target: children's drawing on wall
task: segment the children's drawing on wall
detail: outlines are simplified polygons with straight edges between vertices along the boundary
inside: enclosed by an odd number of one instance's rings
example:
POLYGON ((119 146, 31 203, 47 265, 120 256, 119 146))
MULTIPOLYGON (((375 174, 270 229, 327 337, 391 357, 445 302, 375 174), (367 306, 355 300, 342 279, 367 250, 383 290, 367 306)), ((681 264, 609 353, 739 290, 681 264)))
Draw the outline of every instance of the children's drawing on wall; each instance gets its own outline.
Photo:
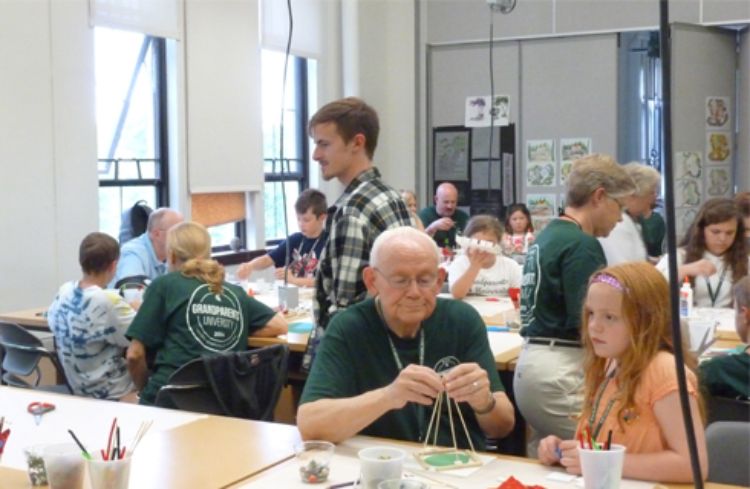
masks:
POLYGON ((730 97, 711 96, 706 98, 706 124, 709 129, 726 128, 730 118, 730 113, 729 109, 730 97))
POLYGON ((506 126, 509 124, 510 110, 509 95, 495 95, 494 98, 492 112, 494 119, 494 126, 506 126))
POLYGON ((730 156, 731 150, 731 134, 728 132, 712 132, 707 132, 706 153, 708 162, 716 164, 727 162, 730 156))
POLYGON ((527 194, 526 199, 527 206, 531 215, 535 233, 539 232, 557 216, 556 205, 556 195, 552 194, 527 194))
POLYGON ((716 197, 729 196, 731 187, 731 176, 729 167, 719 167, 715 168, 709 168, 707 176, 707 194, 711 197, 716 197))
POLYGON ((675 179, 690 178, 700 178, 702 174, 702 153, 697 151, 677 151, 674 156, 675 170, 675 179))
POLYGON ((509 95, 494 95, 494 101, 492 96, 470 96, 466 98, 465 115, 465 127, 472 127, 507 126, 509 123, 509 95), (491 125, 491 117, 494 119, 491 125))
POLYGON ((528 140, 526 144, 527 163, 538 162, 549 162, 554 161, 554 140, 550 139, 544 140, 528 140))
POLYGON ((464 129, 455 131, 435 131, 434 136, 434 158, 435 178, 438 180, 446 180, 467 181, 469 173, 469 163, 468 159, 469 141, 469 131, 464 129))
POLYGON ((526 198, 526 203, 532 217, 552 217, 556 216, 556 198, 555 194, 528 194, 526 198))
POLYGON ((529 163, 527 169, 527 186, 554 186, 556 173, 555 168, 555 162, 541 162, 539 163, 529 163))
POLYGON ((571 170, 573 161, 591 153, 591 138, 560 138, 560 184, 564 185, 571 170))
POLYGON ((690 178, 685 178, 675 181, 675 207, 681 207, 700 206, 702 199, 702 189, 701 180, 690 178))
POLYGON ((526 159, 527 165, 526 180, 527 186, 554 186, 556 183, 556 169, 554 140, 528 140, 526 143, 526 159))
POLYGON ((569 138, 567 139, 560 139, 561 159, 563 161, 573 161, 591 153, 591 138, 569 138))
POLYGON ((465 111, 465 127, 483 127, 489 125, 489 108, 485 97, 481 96, 474 96, 470 97, 467 97, 465 111))

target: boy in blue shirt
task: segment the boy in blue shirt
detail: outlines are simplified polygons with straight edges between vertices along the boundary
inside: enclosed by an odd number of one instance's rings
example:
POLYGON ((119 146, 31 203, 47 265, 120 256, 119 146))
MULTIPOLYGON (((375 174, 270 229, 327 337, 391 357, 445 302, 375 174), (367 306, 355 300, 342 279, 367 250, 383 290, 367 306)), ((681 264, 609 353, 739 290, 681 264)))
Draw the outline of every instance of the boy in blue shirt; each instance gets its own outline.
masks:
POLYGON ((301 231, 291 235, 270 252, 240 265, 237 271, 237 277, 243 280, 247 279, 253 271, 261 270, 272 266, 276 268, 275 273, 276 279, 283 279, 287 253, 287 242, 289 250, 289 269, 287 281, 298 286, 313 287, 315 274, 320 255, 326 244, 327 234, 324 230, 327 213, 327 206, 326 199, 323 193, 315 189, 307 189, 301 193, 295 204, 298 226, 301 231))
POLYGON ((48 311, 48 324, 55 337, 58 356, 70 385, 76 395, 115 400, 124 398, 135 389, 127 368, 124 353, 130 342, 125 336, 125 332, 135 315, 135 310, 114 291, 104 289, 114 276, 120 253, 119 245, 115 239, 104 233, 94 232, 84 237, 79 250, 79 261, 83 274, 80 280, 68 282, 62 285, 48 311))
POLYGON ((711 359, 700 364, 701 381, 711 395, 734 398, 750 399, 750 346, 747 345, 750 322, 750 276, 745 276, 736 283, 733 289, 736 318, 735 326, 740 339, 744 343, 737 351, 725 356, 711 359))

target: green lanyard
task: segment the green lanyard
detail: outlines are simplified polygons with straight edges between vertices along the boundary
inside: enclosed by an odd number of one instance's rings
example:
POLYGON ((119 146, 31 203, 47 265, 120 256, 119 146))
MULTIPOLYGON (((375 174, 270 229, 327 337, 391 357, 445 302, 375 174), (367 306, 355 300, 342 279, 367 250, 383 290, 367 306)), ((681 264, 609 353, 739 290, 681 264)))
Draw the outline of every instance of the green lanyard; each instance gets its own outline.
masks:
MULTIPOLYGON (((379 298, 375 297, 376 310, 386 329, 386 334, 393 357, 399 372, 404 368, 403 364, 396 348, 390 336, 387 324, 382 311, 382 307, 379 298)), ((415 403, 411 403, 416 411, 418 422, 418 441, 421 442, 423 437, 424 417, 424 409, 422 409, 415 403)), ((420 366, 424 365, 425 347, 424 329, 420 325, 420 329, 419 333, 420 337, 419 342, 419 364, 420 366)))
POLYGON ((704 277, 708 290, 709 296, 711 300, 711 307, 715 307, 717 298, 725 279, 727 268, 726 264, 725 264, 720 277, 715 294, 711 285, 708 277, 704 277))
POLYGON ((610 374, 608 374, 604 381, 600 386, 597 393, 592 411, 589 417, 589 425, 592 430, 591 436, 593 441, 596 440, 601 430, 603 424, 610 412, 615 402, 615 396, 609 401, 601 417, 595 425, 596 415, 598 411, 602 396, 609 382, 614 376, 616 372, 615 368, 610 374))

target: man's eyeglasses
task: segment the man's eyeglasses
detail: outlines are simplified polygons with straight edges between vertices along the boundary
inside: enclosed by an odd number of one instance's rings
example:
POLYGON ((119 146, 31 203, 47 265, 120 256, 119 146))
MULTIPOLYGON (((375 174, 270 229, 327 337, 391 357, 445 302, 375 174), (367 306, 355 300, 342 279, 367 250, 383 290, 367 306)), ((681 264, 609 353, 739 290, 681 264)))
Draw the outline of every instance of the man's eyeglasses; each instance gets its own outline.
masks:
POLYGON ((377 268, 373 267, 374 270, 381 275, 392 288, 402 290, 409 288, 414 281, 419 289, 428 289, 433 287, 436 285, 438 278, 437 274, 431 275, 425 275, 414 278, 410 277, 399 276, 389 277, 387 276, 377 268))

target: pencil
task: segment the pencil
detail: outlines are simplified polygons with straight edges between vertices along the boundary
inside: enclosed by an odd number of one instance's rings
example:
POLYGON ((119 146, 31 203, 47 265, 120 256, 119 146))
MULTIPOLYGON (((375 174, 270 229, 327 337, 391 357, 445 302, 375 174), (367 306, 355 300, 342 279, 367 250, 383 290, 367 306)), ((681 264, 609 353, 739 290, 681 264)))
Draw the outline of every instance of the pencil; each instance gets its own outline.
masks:
POLYGON ((612 441, 613 431, 610 429, 608 432, 607 439, 605 447, 605 450, 610 450, 612 441))

